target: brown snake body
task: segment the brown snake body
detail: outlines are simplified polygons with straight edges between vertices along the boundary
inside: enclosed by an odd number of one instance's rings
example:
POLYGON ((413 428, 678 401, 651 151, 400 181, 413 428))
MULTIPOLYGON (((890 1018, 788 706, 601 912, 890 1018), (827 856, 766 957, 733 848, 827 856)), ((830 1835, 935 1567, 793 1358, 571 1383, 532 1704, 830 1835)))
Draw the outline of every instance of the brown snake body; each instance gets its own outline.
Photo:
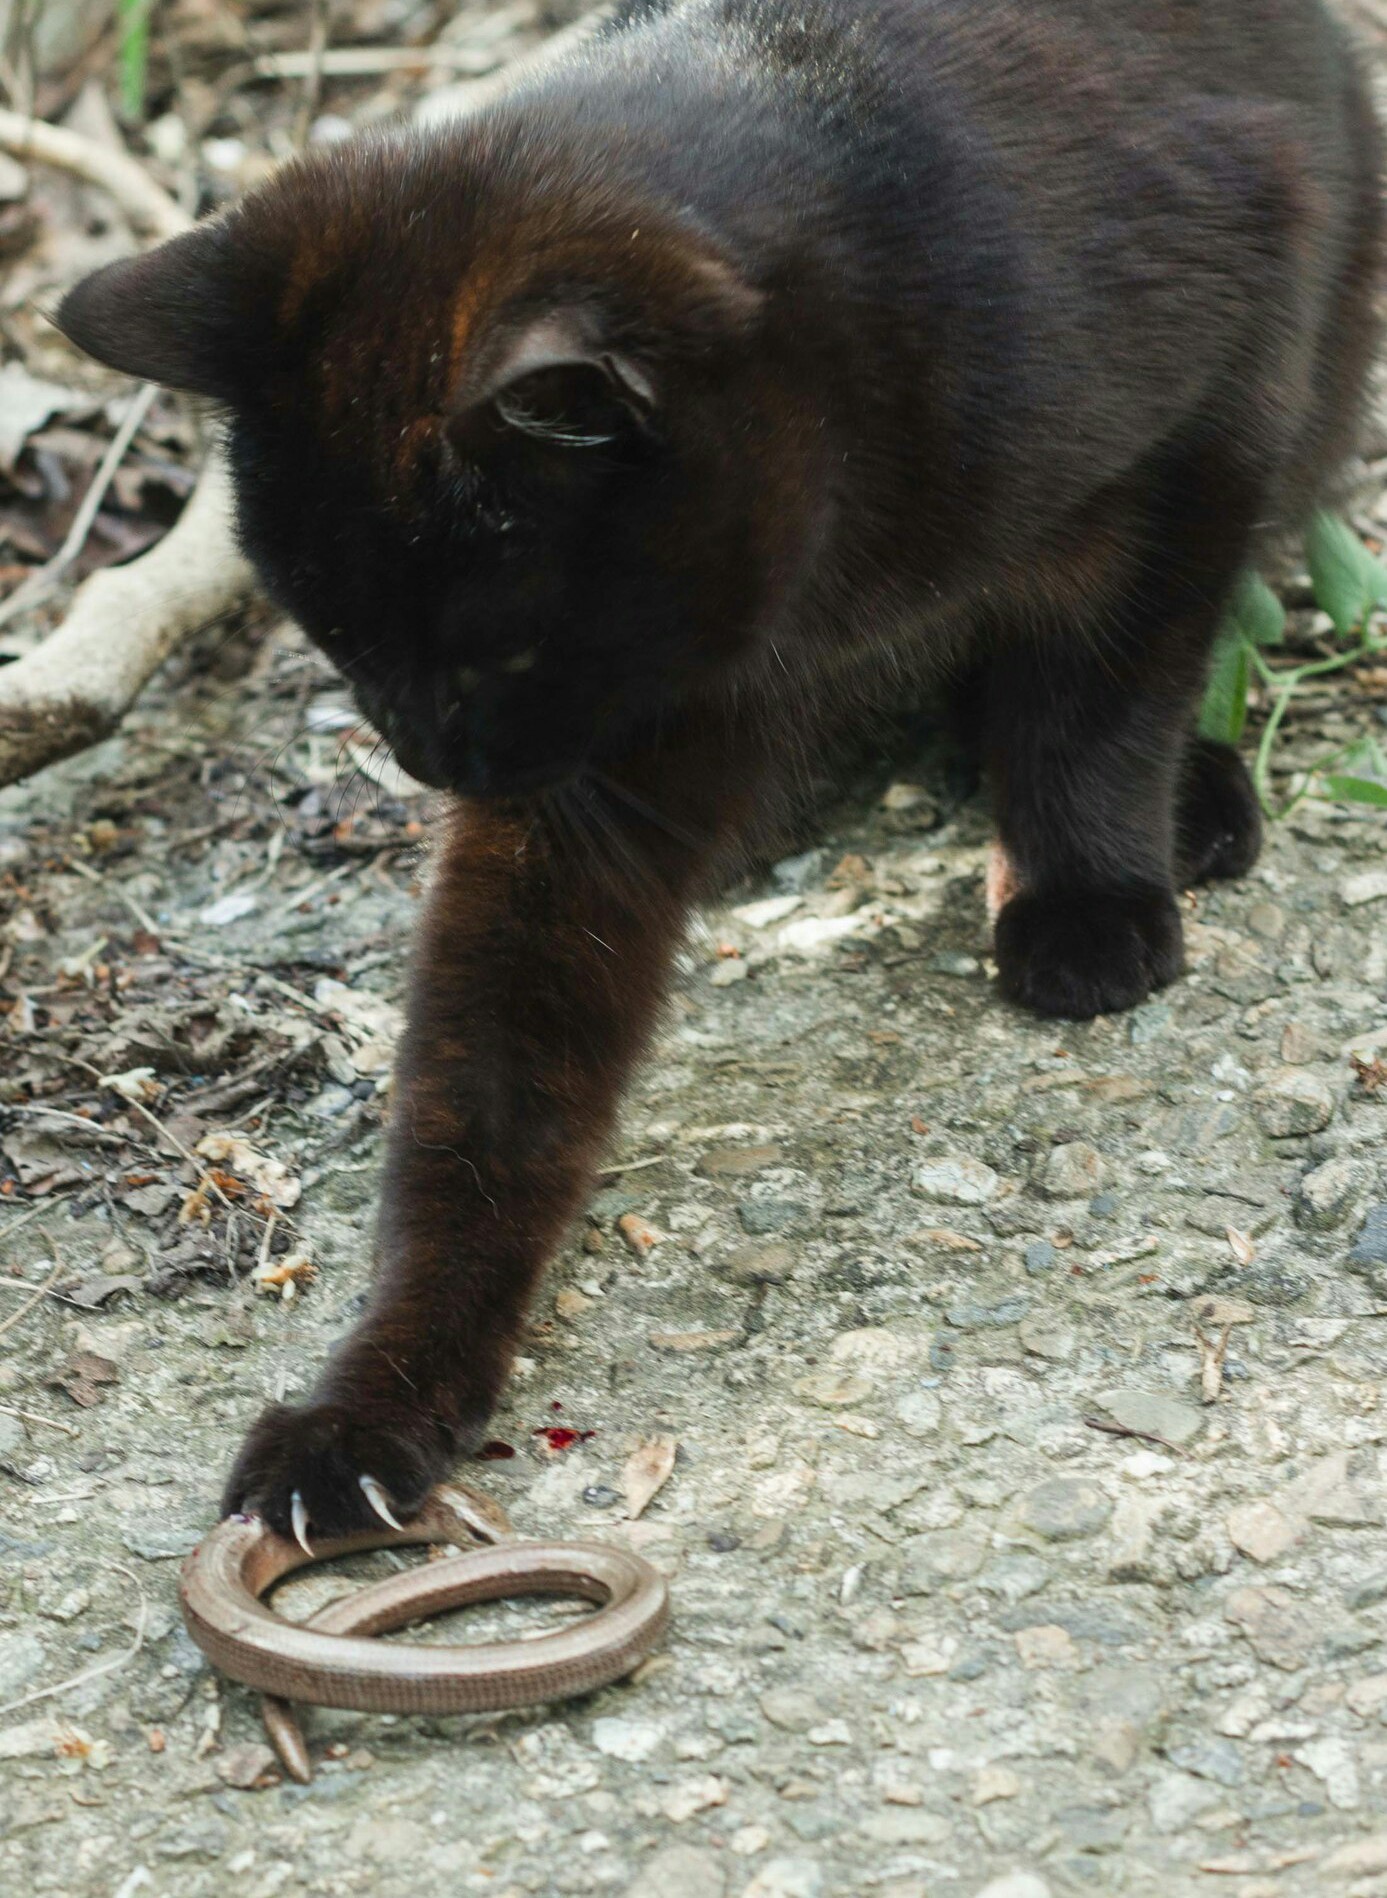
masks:
POLYGON ((310 1758, 290 1702, 297 1701, 368 1711, 441 1714, 495 1711, 584 1693, 628 1674, 657 1642, 668 1621, 668 1589, 663 1577, 635 1553, 599 1543, 519 1542, 496 1505, 451 1485, 436 1490, 417 1519, 399 1529, 385 1528, 319 1545, 310 1555, 253 1519, 233 1518, 221 1522, 185 1560, 180 1589, 185 1621, 192 1638, 217 1668, 265 1694, 266 1728, 288 1772, 299 1781, 311 1778, 310 1758), (521 1641, 453 1647, 378 1643, 370 1637, 466 1604, 531 1594, 573 1595, 599 1604, 597 1612, 574 1624, 521 1641), (259 1598, 282 1578, 309 1563, 384 1547, 433 1542, 468 1543, 465 1552, 404 1572, 332 1602, 301 1624, 284 1620, 259 1598))

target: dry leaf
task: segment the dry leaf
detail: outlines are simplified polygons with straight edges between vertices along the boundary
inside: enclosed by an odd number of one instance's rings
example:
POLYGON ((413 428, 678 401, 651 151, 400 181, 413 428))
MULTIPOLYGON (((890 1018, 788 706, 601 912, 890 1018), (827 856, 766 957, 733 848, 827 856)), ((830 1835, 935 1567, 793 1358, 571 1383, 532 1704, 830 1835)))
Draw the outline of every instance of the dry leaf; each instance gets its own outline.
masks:
POLYGON ((225 1166, 239 1178, 250 1183, 278 1210, 287 1211, 299 1201, 302 1189, 301 1183, 282 1162, 261 1153, 234 1134, 217 1132, 206 1135, 195 1148, 198 1155, 225 1166))
POLYGON ((80 1407, 91 1408, 101 1401, 102 1387, 120 1382, 118 1368, 112 1361, 93 1352, 80 1350, 73 1353, 63 1370, 45 1381, 51 1387, 63 1389, 80 1407))
POLYGON ((669 1478, 675 1466, 677 1443, 674 1437, 661 1435, 643 1442, 627 1461, 623 1475, 623 1486, 627 1503, 627 1518, 633 1521, 638 1518, 669 1478))
POLYGON ((278 1259, 268 1259, 254 1268, 250 1275, 251 1282, 257 1291, 277 1294, 287 1302, 295 1297, 300 1287, 309 1283, 317 1276, 317 1268, 307 1253, 295 1252, 278 1259))
POLYGON ((639 1259, 647 1256, 667 1236, 633 1213, 626 1213, 617 1222, 618 1232, 630 1252, 639 1259))
POLYGON ((1251 1236, 1230 1225, 1226 1229, 1226 1236, 1231 1250, 1241 1267, 1250 1267, 1256 1258, 1256 1248, 1251 1236))

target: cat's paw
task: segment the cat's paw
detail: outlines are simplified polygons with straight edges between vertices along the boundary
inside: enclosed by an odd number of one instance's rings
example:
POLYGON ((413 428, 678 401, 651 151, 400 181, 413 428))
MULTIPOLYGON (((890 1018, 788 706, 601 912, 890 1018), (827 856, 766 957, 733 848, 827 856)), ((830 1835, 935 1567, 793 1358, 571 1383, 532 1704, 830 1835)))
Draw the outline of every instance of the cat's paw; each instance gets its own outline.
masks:
POLYGON ((1229 745, 1198 739, 1191 742, 1185 758, 1177 811, 1177 876, 1182 887, 1212 879, 1238 878, 1246 874, 1256 861, 1262 841, 1262 815, 1250 777, 1238 753, 1229 745))
POLYGON ((996 922, 995 951, 1002 994, 1042 1014, 1080 1021, 1132 1007, 1179 975, 1183 952, 1181 922, 1175 899, 1165 891, 1118 892, 1077 889, 1020 895, 1005 905, 996 922))
POLYGON ((433 1484, 445 1473, 450 1460, 439 1435, 423 1420, 415 1430, 396 1418, 374 1423, 366 1409, 338 1402, 298 1406, 272 1405, 259 1416, 241 1448, 223 1495, 222 1514, 256 1514, 281 1536, 296 1539, 303 1545, 377 1527, 381 1521, 403 1523, 417 1513, 433 1484))

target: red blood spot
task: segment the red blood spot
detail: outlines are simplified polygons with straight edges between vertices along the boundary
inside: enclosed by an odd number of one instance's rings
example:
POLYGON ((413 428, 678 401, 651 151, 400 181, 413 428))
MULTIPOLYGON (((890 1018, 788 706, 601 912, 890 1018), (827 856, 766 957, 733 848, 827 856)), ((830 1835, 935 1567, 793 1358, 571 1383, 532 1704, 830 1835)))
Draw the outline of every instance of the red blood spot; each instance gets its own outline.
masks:
POLYGON ((476 1454, 478 1460, 505 1460, 513 1458, 516 1454, 514 1447, 501 1440, 489 1440, 480 1447, 476 1454))
POLYGON ((569 1427, 552 1425, 538 1427, 533 1434, 541 1436, 551 1451, 562 1452, 593 1437, 595 1432, 591 1430, 579 1431, 569 1427))
POLYGON ((557 1400, 551 1400, 551 1409, 556 1413, 563 1411, 563 1404, 557 1400))

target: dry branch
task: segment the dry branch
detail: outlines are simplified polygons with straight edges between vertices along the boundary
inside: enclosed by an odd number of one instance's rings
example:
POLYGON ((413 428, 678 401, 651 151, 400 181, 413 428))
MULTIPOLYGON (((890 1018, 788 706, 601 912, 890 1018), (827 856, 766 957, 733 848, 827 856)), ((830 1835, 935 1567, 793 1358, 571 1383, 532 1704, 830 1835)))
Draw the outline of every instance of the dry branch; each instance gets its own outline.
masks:
POLYGON ((190 632, 211 622, 250 595, 254 579, 232 536, 228 477, 220 459, 212 459, 174 528, 147 553, 126 565, 99 570, 83 583, 64 622, 37 649, 0 671, 0 784, 11 782, 97 742, 113 731, 151 675, 190 632))

